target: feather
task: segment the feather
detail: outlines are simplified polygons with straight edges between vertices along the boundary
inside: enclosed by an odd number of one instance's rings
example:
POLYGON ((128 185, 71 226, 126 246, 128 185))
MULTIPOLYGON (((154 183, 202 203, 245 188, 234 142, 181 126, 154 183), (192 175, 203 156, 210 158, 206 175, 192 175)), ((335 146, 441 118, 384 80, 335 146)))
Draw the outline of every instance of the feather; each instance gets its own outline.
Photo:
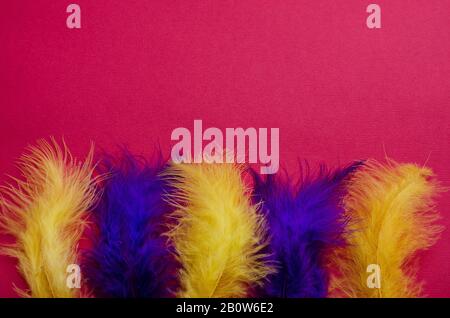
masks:
POLYGON ((363 162, 357 162, 347 167, 334 171, 327 170, 325 166, 321 166, 318 175, 312 176, 307 169, 296 187, 288 180, 283 180, 270 174, 264 180, 254 172, 255 198, 263 202, 263 210, 268 222, 271 238, 269 250, 272 256, 273 262, 277 264, 277 272, 271 275, 265 287, 265 296, 272 297, 292 298, 309 297, 326 297, 329 279, 326 267, 326 253, 329 248, 344 245, 343 233, 345 229, 345 221, 341 204, 344 191, 344 183, 357 168, 361 166, 363 162))
POLYGON ((93 218, 97 226, 97 230, 93 238, 93 248, 86 253, 84 267, 91 287, 95 295, 100 297, 141 298, 169 297, 175 282, 174 263, 166 243, 166 239, 162 237, 165 214, 168 210, 162 195, 164 191, 163 181, 157 176, 163 169, 162 159, 152 163, 141 161, 125 150, 120 160, 115 160, 109 156, 105 156, 102 167, 102 172, 109 174, 110 178, 105 181, 103 194, 98 208, 94 210, 93 218))
POLYGON ((18 268, 28 284, 29 291, 17 290, 23 296, 44 298, 55 297, 76 297, 80 294, 77 289, 71 289, 66 285, 67 275, 66 271, 69 264, 77 264, 77 244, 84 228, 85 222, 85 211, 91 207, 96 197, 95 186, 95 180, 92 176, 93 171, 92 162, 93 146, 84 162, 79 162, 73 159, 66 145, 61 149, 53 138, 51 144, 43 140, 39 140, 36 147, 30 147, 30 153, 23 156, 19 162, 23 180, 16 180, 18 187, 10 186, 3 188, 0 203, 3 212, 0 217, 0 226, 2 230, 15 238, 15 243, 2 247, 1 252, 18 259, 18 268))
POLYGON ((168 233, 176 252, 182 268, 179 273, 179 278, 181 287, 178 297, 200 297, 207 298, 236 297, 244 297, 248 295, 250 288, 262 284, 263 280, 272 270, 270 264, 265 261, 266 255, 260 252, 266 246, 265 223, 256 206, 251 205, 248 195, 248 191, 241 178, 243 171, 241 166, 229 164, 172 164, 164 175, 174 189, 169 195, 168 199, 176 209, 173 215, 177 222, 168 233))
POLYGON ((338 249, 333 258, 333 264, 338 271, 333 280, 332 289, 334 296, 360 297, 417 297, 421 295, 422 283, 416 279, 417 265, 417 252, 426 249, 435 243, 442 228, 435 223, 439 216, 434 209, 434 198, 439 189, 430 169, 411 164, 398 164, 392 161, 385 165, 372 161, 356 173, 344 201, 346 213, 353 221, 349 223, 348 240, 350 245, 343 249, 338 249), (379 265, 381 288, 369 288, 367 282, 369 276, 368 269, 369 264, 379 265))

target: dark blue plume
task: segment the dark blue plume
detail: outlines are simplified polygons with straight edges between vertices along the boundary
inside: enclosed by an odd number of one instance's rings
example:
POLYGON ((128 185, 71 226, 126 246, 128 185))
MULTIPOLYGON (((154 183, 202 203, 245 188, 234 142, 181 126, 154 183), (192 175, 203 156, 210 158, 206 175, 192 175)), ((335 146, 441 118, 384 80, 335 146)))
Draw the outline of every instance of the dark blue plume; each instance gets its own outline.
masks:
POLYGON ((255 192, 256 200, 262 201, 263 212, 267 219, 271 240, 269 251, 272 255, 272 259, 278 268, 278 272, 270 276, 264 291, 264 296, 288 298, 314 297, 325 297, 328 289, 328 275, 324 262, 324 255, 328 247, 342 246, 346 243, 343 238, 346 222, 340 202, 344 193, 344 188, 341 183, 363 163, 357 162, 345 168, 332 172, 321 166, 319 173, 312 177, 308 169, 296 186, 289 181, 270 175, 264 180, 254 172, 255 192))
POLYGON ((167 206, 163 200, 164 184, 158 175, 164 167, 162 163, 152 164, 139 160, 128 152, 124 151, 122 158, 118 161, 106 155, 100 170, 108 175, 104 185, 103 193, 98 206, 94 212, 93 217, 97 230, 94 234, 92 249, 85 254, 84 270, 89 284, 96 297, 137 297, 141 298, 158 297, 170 297, 175 284, 174 261, 168 249, 165 238, 161 235, 164 230, 164 218, 167 211, 167 206))

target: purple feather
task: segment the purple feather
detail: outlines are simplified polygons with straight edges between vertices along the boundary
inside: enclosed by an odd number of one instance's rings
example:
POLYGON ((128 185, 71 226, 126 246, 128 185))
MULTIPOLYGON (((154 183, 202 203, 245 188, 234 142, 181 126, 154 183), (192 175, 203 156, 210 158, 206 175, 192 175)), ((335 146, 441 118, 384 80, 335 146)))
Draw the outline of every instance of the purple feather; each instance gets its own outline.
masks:
POLYGON ((88 283, 97 297, 136 297, 141 298, 170 297, 175 280, 173 260, 166 244, 166 240, 162 237, 164 217, 167 210, 167 206, 162 198, 164 190, 164 183, 158 176, 163 167, 162 163, 152 164, 141 162, 125 150, 122 159, 117 161, 107 156, 100 171, 110 175, 105 182, 102 197, 92 216, 98 229, 94 235, 92 249, 86 253, 84 267, 88 283))
POLYGON ((326 296, 328 287, 328 275, 324 265, 324 254, 328 248, 345 245, 343 234, 345 230, 346 221, 343 215, 343 210, 340 205, 344 192, 343 181, 363 163, 357 162, 343 169, 332 172, 321 166, 319 172, 316 176, 311 176, 309 168, 295 187, 290 180, 281 180, 271 174, 264 180, 254 173, 256 199, 263 202, 263 212, 266 216, 271 237, 269 252, 273 261, 277 267, 277 273, 271 275, 264 289, 264 296, 270 297, 293 298, 314 298, 326 296))

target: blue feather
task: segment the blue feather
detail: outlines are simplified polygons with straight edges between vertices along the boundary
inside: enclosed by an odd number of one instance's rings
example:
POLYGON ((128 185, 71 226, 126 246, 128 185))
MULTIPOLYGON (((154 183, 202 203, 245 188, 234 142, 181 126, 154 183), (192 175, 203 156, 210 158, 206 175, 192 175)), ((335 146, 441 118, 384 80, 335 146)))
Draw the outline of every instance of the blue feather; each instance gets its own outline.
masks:
POLYGON ((122 159, 117 161, 106 155, 101 171, 111 176, 105 181, 103 194, 98 207, 94 211, 93 219, 98 229, 94 235, 92 249, 86 253, 84 267, 89 285, 97 297, 136 297, 140 298, 169 297, 175 287, 174 262, 165 240, 161 235, 164 230, 163 225, 167 207, 162 198, 164 190, 164 183, 158 176, 163 168, 161 161, 156 164, 141 162, 125 150, 122 159))
POLYGON ((345 242, 343 238, 346 223, 340 203, 345 192, 342 182, 363 163, 357 162, 347 167, 333 172, 321 166, 319 173, 313 177, 307 170, 298 183, 294 185, 290 180, 286 180, 270 175, 265 180, 253 172, 255 187, 255 199, 263 202, 262 209, 267 219, 271 238, 269 249, 273 262, 278 266, 278 271, 270 277, 264 289, 264 296, 285 298, 326 297, 328 286, 328 274, 325 265, 325 251, 330 247, 342 246, 345 242))

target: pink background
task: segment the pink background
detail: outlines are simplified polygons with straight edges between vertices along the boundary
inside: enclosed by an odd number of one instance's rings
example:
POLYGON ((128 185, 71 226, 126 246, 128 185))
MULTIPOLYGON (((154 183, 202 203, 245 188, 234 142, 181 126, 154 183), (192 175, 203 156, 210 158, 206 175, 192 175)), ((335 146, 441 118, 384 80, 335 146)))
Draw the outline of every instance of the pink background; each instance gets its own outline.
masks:
MULTIPOLYGON (((193 119, 202 119, 205 127, 280 127, 280 164, 294 170, 298 157, 314 162, 325 161, 331 164, 345 163, 354 159, 371 157, 382 159, 385 152, 395 160, 429 164, 446 186, 450 186, 450 127, 450 2, 445 0, 375 1, 382 7, 382 30, 370 30, 365 26, 367 1, 294 0, 212 1, 76 0, 82 10, 82 30, 66 29, 66 7, 72 2, 59 0, 4 0, 0 7, 0 180, 5 181, 4 173, 15 174, 14 162, 25 146, 42 137, 63 135, 76 156, 85 155, 90 140, 105 149, 114 150, 116 144, 127 144, 137 153, 150 154, 155 143, 160 143, 166 155, 171 151, 170 132, 177 127, 193 128, 193 119)), ((437 245, 424 254, 420 277, 426 280, 426 291, 429 296, 450 296, 450 231, 446 231, 437 245)), ((15 296, 11 283, 23 286, 12 259, 0 256, 0 296, 15 296)), ((448 192, 438 201, 444 224, 450 226, 450 200, 448 192)))

